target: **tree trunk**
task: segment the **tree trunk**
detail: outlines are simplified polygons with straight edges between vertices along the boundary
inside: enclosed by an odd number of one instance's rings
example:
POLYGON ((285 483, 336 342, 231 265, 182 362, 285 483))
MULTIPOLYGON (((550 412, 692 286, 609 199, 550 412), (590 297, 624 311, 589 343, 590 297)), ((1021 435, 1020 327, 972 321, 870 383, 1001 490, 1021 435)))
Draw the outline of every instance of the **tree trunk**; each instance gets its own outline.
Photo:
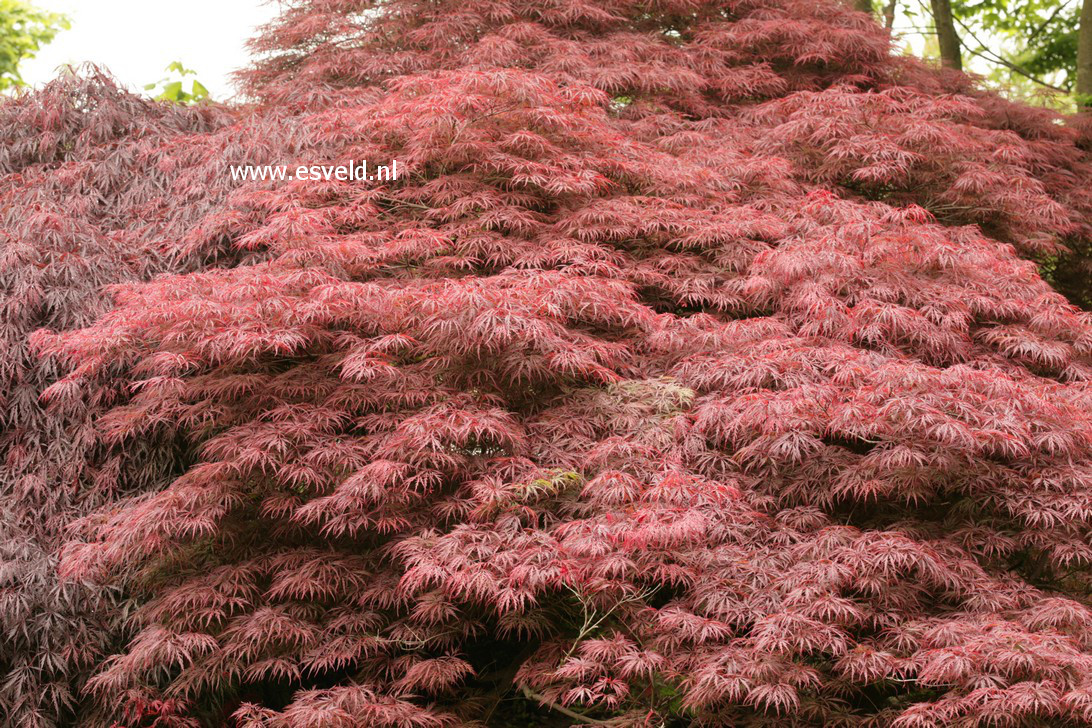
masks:
POLYGON ((937 38, 939 43, 942 65, 958 70, 962 70, 962 62, 959 37, 956 32, 952 16, 950 0, 931 0, 932 9, 937 38))
POLYGON ((1079 21, 1076 90, 1078 105, 1087 108, 1092 108, 1092 0, 1084 0, 1079 21))
POLYGON ((891 30, 893 26, 896 12, 897 0, 889 0, 884 9, 884 24, 886 29, 891 30))

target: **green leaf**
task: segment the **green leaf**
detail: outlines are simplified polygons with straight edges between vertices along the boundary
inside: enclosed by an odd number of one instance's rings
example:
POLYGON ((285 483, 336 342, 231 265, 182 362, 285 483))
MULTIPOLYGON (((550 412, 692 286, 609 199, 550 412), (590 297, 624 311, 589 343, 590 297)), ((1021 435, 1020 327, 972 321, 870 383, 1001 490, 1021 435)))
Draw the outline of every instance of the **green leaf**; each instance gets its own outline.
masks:
POLYGON ((182 81, 175 81, 166 84, 163 89, 163 91, 157 98, 163 100, 178 101, 180 96, 182 93, 182 81))
POLYGON ((41 48, 53 40, 57 33, 70 27, 67 18, 61 14, 44 11, 22 0, 0 0, 0 90, 23 85, 18 69, 21 62, 34 57, 41 48))

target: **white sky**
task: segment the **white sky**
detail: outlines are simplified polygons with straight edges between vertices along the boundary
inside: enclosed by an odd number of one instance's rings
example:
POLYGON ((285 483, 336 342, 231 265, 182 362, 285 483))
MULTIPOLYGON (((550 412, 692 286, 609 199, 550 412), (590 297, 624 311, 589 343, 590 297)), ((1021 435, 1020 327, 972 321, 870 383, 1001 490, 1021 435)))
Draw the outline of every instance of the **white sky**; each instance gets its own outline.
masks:
POLYGON ((22 63, 19 68, 27 83, 37 86, 55 77, 58 65, 91 61, 106 66, 122 83, 141 91, 144 84, 157 82, 169 74, 163 69, 175 60, 198 73, 193 76, 208 88, 213 98, 224 101, 234 93, 228 77, 231 72, 247 65, 250 58, 243 44, 253 36, 256 28, 278 14, 277 0, 188 0, 184 3, 168 3, 161 0, 33 0, 36 7, 67 14, 71 21, 72 28, 62 32, 33 59, 22 63))

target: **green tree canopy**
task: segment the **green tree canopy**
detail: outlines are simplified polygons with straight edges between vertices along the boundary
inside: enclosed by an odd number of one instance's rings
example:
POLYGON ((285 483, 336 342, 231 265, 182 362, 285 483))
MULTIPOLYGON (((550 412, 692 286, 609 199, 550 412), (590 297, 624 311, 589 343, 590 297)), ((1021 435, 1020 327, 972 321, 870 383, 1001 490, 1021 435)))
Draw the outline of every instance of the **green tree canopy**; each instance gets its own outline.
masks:
MULTIPOLYGON (((983 48, 978 50, 1004 58, 1019 69, 1040 78, 1053 79, 1060 87, 1071 89, 1076 76, 1078 19, 1081 8, 1081 0, 956 0, 953 4, 958 18, 968 26, 976 26, 990 36, 1000 36, 1008 41, 1009 51, 998 54, 995 49, 983 48)), ((977 37, 966 38, 968 48, 975 48, 977 37)), ((967 27, 967 32, 972 33, 975 29, 967 27)))
POLYGON ((34 57, 41 47, 51 42, 58 32, 69 27, 69 21, 64 15, 39 9, 21 0, 0 0, 0 91, 24 84, 19 72, 19 64, 24 60, 34 57))

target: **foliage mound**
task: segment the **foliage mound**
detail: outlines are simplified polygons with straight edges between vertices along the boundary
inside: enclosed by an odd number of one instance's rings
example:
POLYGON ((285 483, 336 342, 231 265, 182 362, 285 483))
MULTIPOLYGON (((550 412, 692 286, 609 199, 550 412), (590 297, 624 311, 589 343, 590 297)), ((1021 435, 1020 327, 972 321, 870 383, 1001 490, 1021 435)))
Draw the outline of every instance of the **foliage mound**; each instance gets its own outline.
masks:
POLYGON ((1092 726, 1092 328, 1082 254, 1092 236, 1092 139, 1087 122, 1015 104, 978 90, 970 78, 891 55, 889 39, 869 18, 831 0, 389 0, 298 0, 254 42, 259 61, 243 75, 251 107, 179 109, 137 102, 100 79, 70 78, 4 106, 3 212, 5 392, 20 403, 5 419, 4 507, 18 524, 48 511, 38 556, 9 558, 16 535, 5 534, 4 630, 19 630, 30 571, 46 582, 54 541, 65 538, 59 571, 84 591, 49 601, 53 611, 85 613, 102 639, 55 645, 66 626, 24 635, 5 659, 46 661, 83 703, 52 710, 11 678, 0 696, 6 708, 108 725, 296 727, 499 724, 513 696, 547 708, 565 722, 619 725, 878 726, 1092 726), (229 164, 343 164, 363 159, 405 171, 396 182, 233 182, 229 164))

